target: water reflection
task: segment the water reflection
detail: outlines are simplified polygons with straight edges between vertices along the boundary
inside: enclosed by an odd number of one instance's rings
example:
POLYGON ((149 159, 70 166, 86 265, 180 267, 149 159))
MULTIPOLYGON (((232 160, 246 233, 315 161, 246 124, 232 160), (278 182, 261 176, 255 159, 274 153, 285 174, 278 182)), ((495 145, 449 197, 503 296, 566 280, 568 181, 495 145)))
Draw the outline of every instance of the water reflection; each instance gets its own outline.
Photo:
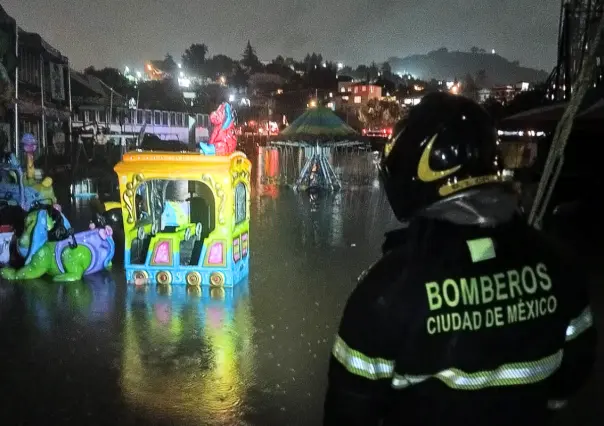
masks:
MULTIPOLYGON (((281 232, 289 232, 299 249, 351 247, 368 240, 379 241, 384 231, 386 218, 386 228, 392 228, 398 226, 380 185, 377 172, 375 154, 358 148, 335 148, 330 156, 330 160, 343 184, 342 191, 313 193, 304 192, 296 193, 286 186, 295 181, 304 162, 304 149, 296 147, 260 147, 254 159, 255 182, 253 207, 256 211, 253 219, 281 232), (279 218, 284 212, 288 217, 279 218), (297 220, 291 220, 292 213, 297 220), (291 206, 295 206, 295 211, 291 211, 291 206)), ((295 248, 289 245, 287 249, 295 248)))
POLYGON ((41 279, 30 280, 14 284, 24 292, 27 307, 37 326, 40 330, 51 331, 58 322, 58 318, 63 316, 74 319, 83 318, 89 323, 109 320, 113 317, 115 306, 115 295, 116 283, 109 273, 100 273, 85 277, 80 281, 68 283, 56 283, 41 279))
POLYGON ((254 379, 254 349, 252 343, 253 333, 247 283, 243 283, 234 289, 204 289, 200 292, 192 292, 183 286, 163 287, 128 287, 126 298, 126 315, 124 333, 122 373, 122 386, 127 402, 141 409, 155 412, 170 418, 214 424, 235 425, 246 411, 246 391, 252 386, 254 379))

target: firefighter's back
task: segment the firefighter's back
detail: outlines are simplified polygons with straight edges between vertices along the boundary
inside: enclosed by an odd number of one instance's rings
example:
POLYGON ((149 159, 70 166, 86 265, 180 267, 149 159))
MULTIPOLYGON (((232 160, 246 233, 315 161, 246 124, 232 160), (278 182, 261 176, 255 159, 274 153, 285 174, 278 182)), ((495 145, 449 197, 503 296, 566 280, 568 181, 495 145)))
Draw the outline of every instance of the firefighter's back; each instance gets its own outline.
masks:
POLYGON ((420 235, 413 251, 403 247, 386 255, 382 263, 395 265, 407 264, 401 272, 399 308, 393 312, 393 333, 402 332, 396 340, 402 343, 397 351, 395 373, 392 384, 400 401, 393 413, 394 424, 400 424, 400 415, 412 424, 440 424, 445 421, 462 424, 491 424, 499 419, 503 425, 525 420, 535 422, 547 414, 548 380, 561 364, 567 328, 575 310, 572 288, 575 272, 539 233, 517 219, 495 227, 461 226, 435 221, 420 235))

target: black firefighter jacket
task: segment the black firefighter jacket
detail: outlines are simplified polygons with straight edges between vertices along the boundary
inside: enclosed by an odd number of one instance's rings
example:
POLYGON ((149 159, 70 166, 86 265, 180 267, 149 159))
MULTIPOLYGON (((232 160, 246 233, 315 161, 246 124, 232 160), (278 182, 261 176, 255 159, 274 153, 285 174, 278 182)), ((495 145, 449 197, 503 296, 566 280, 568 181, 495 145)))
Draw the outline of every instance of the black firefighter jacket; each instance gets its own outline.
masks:
POLYGON ((586 288, 586 273, 558 253, 542 234, 515 218, 497 226, 455 225, 445 220, 416 219, 405 232, 388 235, 382 258, 362 276, 347 303, 332 352, 324 417, 324 426, 423 425, 547 425, 549 401, 566 401, 586 380, 594 362, 596 339, 586 288))

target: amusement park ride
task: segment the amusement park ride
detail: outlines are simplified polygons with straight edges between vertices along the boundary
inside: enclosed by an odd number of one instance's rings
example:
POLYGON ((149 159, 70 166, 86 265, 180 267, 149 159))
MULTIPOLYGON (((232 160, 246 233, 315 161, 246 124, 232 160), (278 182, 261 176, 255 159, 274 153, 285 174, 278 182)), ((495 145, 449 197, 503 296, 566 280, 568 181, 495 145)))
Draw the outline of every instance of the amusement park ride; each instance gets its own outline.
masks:
POLYGON ((235 151, 236 143, 234 116, 230 105, 224 103, 210 116, 214 127, 209 143, 200 143, 200 152, 182 152, 134 151, 126 153, 115 168, 119 180, 120 202, 106 202, 104 215, 98 215, 96 223, 91 223, 88 230, 76 234, 53 197, 48 203, 41 203, 41 195, 34 196, 34 189, 24 186, 18 164, 9 162, 3 166, 3 177, 15 180, 5 206, 20 209, 19 219, 24 222, 19 231, 19 223, 7 224, 1 231, 10 236, 11 256, 1 260, 10 264, 0 272, 4 279, 33 279, 48 274, 58 281, 75 281, 86 275, 110 268, 115 251, 112 227, 107 225, 106 218, 121 218, 125 243, 124 260, 127 282, 139 285, 154 284, 164 285, 181 284, 193 287, 209 286, 218 288, 233 287, 247 277, 249 269, 249 216, 251 163, 243 153, 235 151))

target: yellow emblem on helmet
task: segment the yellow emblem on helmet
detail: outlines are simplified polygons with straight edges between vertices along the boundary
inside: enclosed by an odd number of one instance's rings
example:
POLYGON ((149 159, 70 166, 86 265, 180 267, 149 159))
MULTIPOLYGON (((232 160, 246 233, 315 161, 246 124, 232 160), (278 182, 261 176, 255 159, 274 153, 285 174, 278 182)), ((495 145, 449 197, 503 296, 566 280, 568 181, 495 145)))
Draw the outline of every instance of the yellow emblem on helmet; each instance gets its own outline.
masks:
POLYGON ((424 150, 418 164, 417 175, 420 180, 424 182, 432 182, 453 174, 461 168, 461 165, 458 165, 449 169, 440 171, 436 171, 431 168, 429 162, 432 149, 433 145, 437 138, 438 134, 435 134, 429 141, 424 149, 424 150))

